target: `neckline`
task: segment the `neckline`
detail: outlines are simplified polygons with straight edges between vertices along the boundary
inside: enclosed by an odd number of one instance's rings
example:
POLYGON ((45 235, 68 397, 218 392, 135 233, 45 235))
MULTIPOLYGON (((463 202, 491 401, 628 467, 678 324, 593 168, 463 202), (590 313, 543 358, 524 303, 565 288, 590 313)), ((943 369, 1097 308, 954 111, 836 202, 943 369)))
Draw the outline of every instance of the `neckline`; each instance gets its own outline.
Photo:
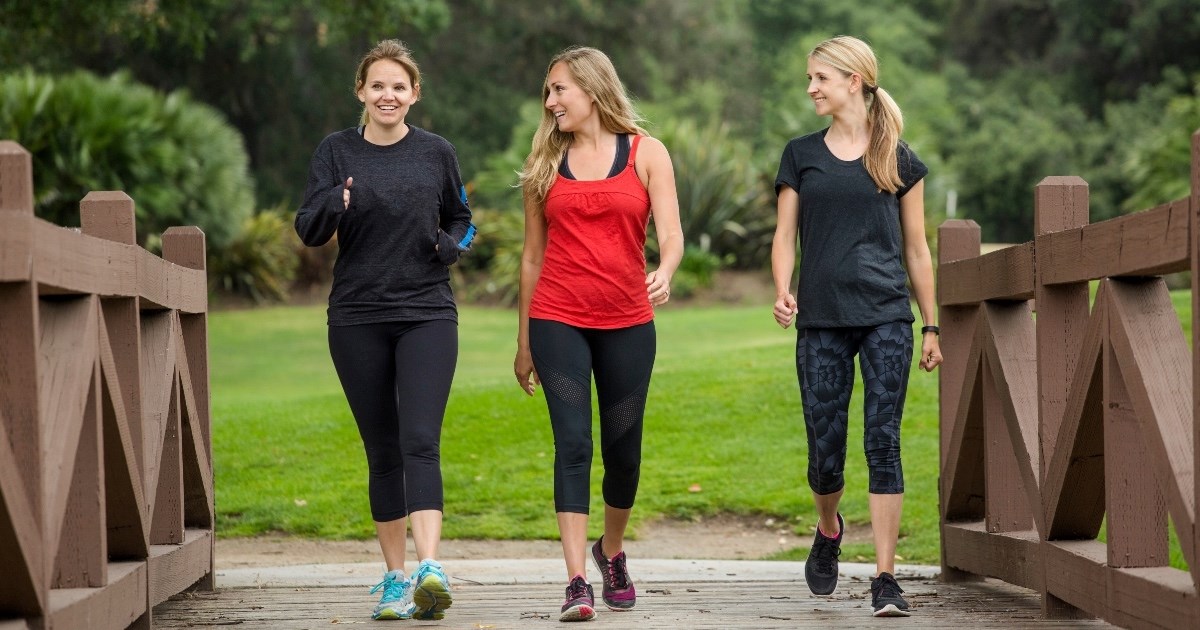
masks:
POLYGON ((413 136, 416 128, 406 122, 404 124, 407 130, 404 136, 394 142, 387 144, 378 144, 368 140, 365 137, 365 125, 359 125, 354 128, 355 134, 361 142, 368 146, 378 149, 388 149, 397 147, 403 144, 413 136))
MULTIPOLYGON (((563 175, 561 169, 556 170, 557 176, 567 181, 586 183, 587 182, 601 182, 613 180, 621 176, 632 166, 629 162, 629 158, 632 154, 632 139, 628 133, 617 133, 616 149, 613 164, 609 171, 611 175, 599 179, 583 180, 576 178, 572 171, 572 177, 567 177, 563 175), (625 163, 614 174, 612 170, 618 167, 623 152, 622 142, 625 142, 628 149, 625 153, 625 163)), ((563 158, 563 163, 567 165, 568 173, 570 171, 568 160, 568 153, 564 151, 563 158)))
POLYGON ((827 127, 820 132, 820 143, 823 148, 829 157, 841 164, 848 165, 856 165, 861 164, 865 156, 865 152, 856 158, 849 160, 843 159, 836 155, 829 146, 826 140, 830 127, 827 127))

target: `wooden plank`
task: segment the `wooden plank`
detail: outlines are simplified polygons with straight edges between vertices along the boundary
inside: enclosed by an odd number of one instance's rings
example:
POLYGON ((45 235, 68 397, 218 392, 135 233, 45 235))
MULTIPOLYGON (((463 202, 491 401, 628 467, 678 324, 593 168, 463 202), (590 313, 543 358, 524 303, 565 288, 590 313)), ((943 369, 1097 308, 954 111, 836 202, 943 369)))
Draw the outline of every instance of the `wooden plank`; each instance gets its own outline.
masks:
POLYGON ((1025 501, 1024 507, 1013 514, 1017 519, 1002 531, 1027 530, 1030 516, 1039 532, 1044 531, 1039 487, 1040 469, 1039 428, 1037 390, 1037 352, 1032 311, 1028 302, 1004 304, 986 303, 983 308, 986 325, 983 341, 983 349, 987 358, 988 372, 994 379, 993 386, 1001 414, 1002 426, 1007 432, 1009 450, 1004 451, 1004 457, 1013 456, 1023 495, 1016 499, 1025 501))
MULTIPOLYGON (((107 583, 107 546, 103 467, 101 459, 101 401, 99 367, 98 362, 93 362, 89 387, 76 449, 69 493, 63 520, 62 534, 59 539, 55 566, 51 588, 101 587, 107 583)), ((98 310, 98 304, 93 304, 93 310, 98 310)))
MULTIPOLYGON (((1192 425, 1193 479, 1200 479, 1200 334, 1194 334, 1200 330, 1200 129, 1191 136, 1191 189, 1189 219, 1189 225, 1191 261, 1191 297, 1192 313, 1191 330, 1194 331, 1191 348, 1192 364, 1192 425)), ((1192 548, 1200 551, 1200 523, 1192 521, 1192 548)), ((1195 483, 1192 497, 1193 505, 1200 506, 1200 483, 1195 483)), ((1188 536, 1186 524, 1176 524, 1180 538, 1188 536)), ((1193 581, 1200 586, 1200 580, 1193 569, 1193 581)), ((1195 567, 1196 563, 1192 561, 1191 568, 1195 567)))
POLYGON ((159 478, 163 444, 167 430, 176 359, 174 355, 173 330, 174 319, 169 312, 154 312, 142 311, 141 365, 143 414, 141 421, 144 428, 142 444, 144 466, 143 471, 145 496, 152 514, 159 478))
POLYGON ((1115 624, 1127 627, 1193 628, 1200 626, 1198 599, 1190 575, 1186 572, 1166 567, 1158 568, 1110 569, 1108 597, 1110 615, 1107 619, 1115 624))
MULTIPOLYGON (((184 512, 185 526, 212 528, 215 522, 211 454, 211 440, 208 423, 204 421, 208 416, 207 406, 201 410, 199 398, 194 391, 198 381, 193 376, 190 365, 194 352, 184 341, 187 327, 180 326, 175 344, 183 350, 176 353, 177 360, 176 367, 179 377, 179 390, 182 402, 180 413, 182 443, 181 460, 184 489, 184 512)), ((207 390, 207 370, 205 366, 203 384, 203 391, 207 390)), ((203 314, 189 317, 204 318, 203 314)))
POLYGON ((1036 531, 989 533, 983 521, 959 523, 943 523, 942 528, 946 564, 962 571, 997 578, 1012 584, 1040 591, 1044 577, 1043 556, 1036 531))
POLYGON ((90 630, 125 629, 147 612, 147 571, 145 562, 111 562, 108 567, 109 583, 103 588, 52 589, 50 597, 50 612, 47 616, 50 628, 86 628, 90 630))
POLYGON ((163 436, 161 455, 159 463, 159 477, 156 494, 152 498, 152 517, 150 539, 151 545, 179 544, 183 543, 184 529, 182 452, 180 420, 180 409, 177 379, 172 379, 170 386, 170 399, 163 436))
POLYGON ((1109 616, 1108 601, 1108 570, 1106 566, 1106 544, 1093 540, 1081 541, 1044 541, 1040 551, 1045 563, 1045 589, 1046 593, 1096 617, 1105 618, 1109 616))
POLYGON ((1054 453, 1076 368, 1076 363, 1089 321, 1089 294, 1087 282, 1052 287, 1046 283, 1046 275, 1054 270, 1054 264, 1043 259, 1043 253, 1054 233, 1086 226, 1089 221, 1089 194, 1087 184, 1078 178, 1045 178, 1035 188, 1035 249, 1037 260, 1035 293, 1038 309, 1036 321, 1038 405, 1041 467, 1039 481, 1044 482, 1054 453))
POLYGON ((1136 413, 1125 384, 1125 378, 1113 350, 1110 346, 1104 354, 1104 380, 1103 431, 1104 443, 1111 446, 1104 456, 1104 482, 1106 493, 1107 564, 1111 567, 1159 567, 1169 565, 1167 505, 1152 466, 1146 466, 1153 455, 1142 436, 1143 424, 1136 413))
POLYGON ((44 499, 42 493, 41 433, 38 422, 39 406, 37 391, 39 364, 36 341, 39 337, 38 304, 33 283, 0 283, 0 353, 0 436, 0 565, 6 568, 0 572, 0 610, 10 610, 29 615, 37 615, 44 611, 48 581, 42 528, 44 499))
POLYGON ((33 250, 33 227, 35 220, 32 214, 0 210, 0 282, 29 282, 32 278, 33 250))
POLYGON ((140 416, 133 416, 125 409, 121 378, 108 337, 107 326, 100 326, 98 331, 100 336, 99 351, 102 378, 103 430, 107 533, 110 557, 120 559, 144 559, 148 552, 149 512, 145 502, 142 469, 136 451, 142 448, 141 439, 135 442, 131 425, 140 425, 140 416))
POLYGON ((187 529, 183 543, 176 545, 153 545, 147 562, 149 582, 149 599, 152 607, 185 590, 212 573, 213 534, 210 530, 187 529))
POLYGON ((43 464, 43 524, 49 561, 54 562, 54 551, 58 549, 80 437, 84 409, 96 360, 96 345, 97 333, 94 298, 72 298, 66 300, 41 303, 40 308, 40 336, 38 345, 42 368, 37 386, 41 420, 41 460, 43 464))
POLYGON ((1038 259, 1042 282, 1046 284, 1078 283, 1105 277, 1160 275, 1189 269, 1188 199, 1184 198, 1147 210, 1079 228, 1048 234, 1038 239, 1038 259))
POLYGON ((940 265, 938 271, 938 301, 941 306, 968 305, 988 300, 1007 300, 1020 301, 1034 299, 1034 243, 1028 242, 1001 249, 981 256, 940 265))
MULTIPOLYGON (((1149 463, 1167 498, 1171 518, 1177 523, 1195 523, 1194 456, 1189 445, 1193 430, 1190 424, 1193 414, 1190 405, 1193 397, 1190 353, 1164 281, 1158 278, 1145 282, 1110 281, 1110 338, 1136 413, 1142 425, 1142 435, 1154 456, 1149 463)), ((1195 579, 1200 582, 1200 565, 1195 554, 1194 537, 1180 536, 1182 551, 1195 579)))
MULTIPOLYGON (((1101 351, 1107 334, 1107 285, 1102 283, 1081 345, 1057 436, 1054 440, 1056 446, 1049 454, 1051 460, 1046 466, 1042 486, 1043 507, 1047 520, 1047 538, 1051 540, 1072 539, 1092 540, 1097 537, 1105 512, 1104 475, 1104 456, 1101 351)), ((1043 417, 1043 429, 1049 425, 1043 417)))
POLYGON ((1002 532, 1028 530, 1033 524, 1033 515, 1022 480, 1021 463, 1014 449, 1005 411, 1006 403, 1002 394, 998 392, 995 359, 986 357, 995 344, 987 324, 987 315, 982 318, 985 356, 982 362, 982 403, 985 444, 983 463, 986 490, 985 517, 988 532, 1002 532))
POLYGON ((188 313, 201 313, 207 311, 207 278, 204 271, 189 268, 166 261, 144 250, 137 249, 135 253, 138 283, 136 294, 142 298, 142 308, 179 310, 188 313))
POLYGON ((10 140, 0 140, 0 212, 15 212, 32 216, 34 211, 34 191, 31 160, 31 155, 24 147, 10 140))
POLYGON ((71 229, 61 227, 36 219, 33 228, 34 249, 33 276, 44 289, 53 288, 64 292, 121 296, 132 296, 137 287, 135 253, 143 250, 134 247, 90 237, 71 229))
POLYGON ((969 377, 964 383, 958 407, 954 412, 949 423, 942 423, 942 434, 949 437, 940 479, 942 506, 941 512, 943 521, 962 520, 973 520, 983 517, 986 492, 984 468, 978 464, 984 460, 985 444, 981 353, 977 344, 971 344, 972 349, 965 370, 969 377))
MULTIPOLYGON (((929 580, 900 580, 914 615, 910 620, 873 619, 870 614, 869 585, 866 581, 844 580, 830 597, 811 597, 802 582, 640 582, 637 608, 628 612, 600 611, 588 628, 697 629, 789 628, 798 630, 902 625, 935 628, 1102 628, 1111 626, 1099 621, 1041 619, 1039 596, 1031 591, 993 580, 975 584, 947 584, 929 580)), ((366 593, 366 586, 298 589, 222 589, 209 593, 187 592, 154 608, 155 628, 207 626, 286 630, 372 623, 368 616, 376 598, 366 593)), ((562 595, 561 585, 479 585, 456 581, 453 585, 455 601, 442 622, 406 622, 423 627, 508 629, 563 628, 557 617, 562 595)))

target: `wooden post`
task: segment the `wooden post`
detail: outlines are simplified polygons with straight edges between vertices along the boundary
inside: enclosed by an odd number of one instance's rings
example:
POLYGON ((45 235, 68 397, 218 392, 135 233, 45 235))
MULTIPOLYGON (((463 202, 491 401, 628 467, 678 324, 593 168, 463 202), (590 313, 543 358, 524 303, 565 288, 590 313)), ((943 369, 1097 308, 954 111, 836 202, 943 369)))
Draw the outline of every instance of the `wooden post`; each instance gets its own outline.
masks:
MULTIPOLYGON (((1193 469, 1194 491, 1193 506, 1200 506, 1200 129, 1191 136, 1191 187, 1189 220, 1190 226, 1190 256, 1192 319, 1191 326, 1192 334, 1193 422, 1193 469)), ((1196 517, 1192 525, 1193 548, 1200 554, 1200 517, 1196 517)), ((1200 561, 1192 561, 1190 568, 1194 588, 1200 589, 1200 561)), ((1194 619, 1200 619, 1200 598, 1197 598, 1194 619)), ((1179 536, 1188 536, 1187 532, 1178 530, 1184 525, 1176 522, 1175 526, 1179 536)))
MULTIPOLYGON (((1041 451, 1039 481, 1044 479, 1053 456, 1067 401, 1089 316, 1089 295, 1087 282, 1058 285, 1046 285, 1042 279, 1049 262, 1036 258, 1035 285, 1039 412, 1039 444, 1041 451)), ((1046 177, 1035 188, 1035 254, 1049 249, 1038 247, 1051 233, 1084 226, 1089 223, 1089 192, 1087 183, 1079 177, 1046 177)), ((1043 612, 1049 617, 1072 618, 1081 616, 1082 612, 1047 592, 1043 586, 1043 612)), ((1049 517, 1043 505, 1034 507, 1043 511, 1042 522, 1049 528, 1049 517)), ((1054 261, 1050 264, 1065 265, 1071 261, 1054 261)), ((1045 541, 1049 531, 1041 531, 1040 535, 1045 541)))
MULTIPOLYGON (((103 418, 110 435, 119 435, 116 423, 121 422, 129 435, 138 473, 145 470, 143 435, 141 383, 141 332, 138 297, 103 297, 101 301, 101 311, 119 382, 109 384, 111 396, 121 397, 126 418, 117 418, 109 413, 103 418)), ((118 191, 94 191, 88 193, 80 203, 81 225, 84 234, 131 246, 136 246, 135 203, 126 193, 118 191)), ((143 534, 146 529, 140 522, 136 527, 129 520, 139 518, 144 520, 148 515, 138 516, 137 504, 127 492, 108 492, 108 541, 110 554, 118 558, 145 558, 147 541, 143 534)), ((105 457, 106 477, 128 476, 128 469, 121 470, 118 458, 105 457)))
MULTIPOLYGON (((190 382, 179 390, 190 387, 195 408, 185 409, 181 419, 184 438, 182 448, 184 483, 184 516, 186 525, 212 529, 215 525, 215 511, 212 499, 211 475, 196 475, 192 472, 211 468, 212 458, 208 352, 207 343, 207 313, 187 313, 179 312, 179 323, 184 345, 180 350, 187 365, 187 372, 190 382), (201 444, 204 453, 197 452, 196 442, 201 444), (209 488, 204 488, 206 478, 209 488)), ((170 227, 163 235, 163 256, 165 260, 193 269, 206 271, 206 236, 197 226, 170 227)), ((196 586, 201 590, 215 590, 215 567, 211 562, 207 575, 196 586)), ((208 557, 215 558, 215 546, 208 557)), ((185 403, 181 395, 180 406, 185 403)), ((210 539, 215 543, 215 535, 210 539)))
POLYGON ((39 420, 38 384, 40 372, 36 341, 40 336, 36 284, 31 281, 33 194, 31 156, 22 146, 10 141, 0 141, 0 219, 23 228, 20 245, 0 250, 0 268, 12 271, 16 282, 0 282, 0 403, 0 568, 0 618, 15 615, 37 618, 44 615, 48 604, 49 577, 43 517, 44 495, 41 454, 42 442, 39 420))
MULTIPOLYGON (((939 492, 939 505, 945 505, 945 499, 950 493, 949 480, 943 476, 947 466, 951 436, 956 423, 966 419, 956 417, 966 379, 977 379, 977 374, 967 374, 968 357, 976 335, 976 324, 979 310, 977 306, 939 306, 938 322, 941 328, 940 344, 944 359, 938 370, 940 439, 939 492)), ((937 248, 939 265, 955 261, 978 257, 981 250, 981 229, 975 221, 951 219, 939 226, 937 248)), ((976 580, 983 578, 957 569, 946 564, 946 538, 943 531, 941 538, 941 575, 944 582, 956 582, 976 580)), ((978 518, 983 516, 983 500, 978 505, 978 518)), ((982 434, 974 438, 982 441, 982 434)), ((945 515, 944 511, 941 516, 944 525, 945 515)), ((980 496, 984 492, 981 485, 980 496)))

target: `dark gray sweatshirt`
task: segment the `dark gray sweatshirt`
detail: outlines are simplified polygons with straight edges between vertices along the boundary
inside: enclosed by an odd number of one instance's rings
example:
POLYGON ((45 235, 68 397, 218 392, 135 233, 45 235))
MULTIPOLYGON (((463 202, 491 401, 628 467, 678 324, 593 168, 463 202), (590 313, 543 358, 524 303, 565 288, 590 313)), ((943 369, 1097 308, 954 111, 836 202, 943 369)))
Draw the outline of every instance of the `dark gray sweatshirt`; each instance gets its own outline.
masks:
POLYGON ((441 137, 409 124, 409 132, 401 141, 385 146, 371 144, 353 127, 325 137, 313 155, 304 200, 296 215, 295 229, 306 246, 322 246, 336 234, 339 248, 329 300, 328 323, 332 326, 364 324, 392 321, 458 320, 448 269, 469 246, 474 231, 453 145, 441 137), (349 208, 343 205, 346 178, 352 177, 349 208))

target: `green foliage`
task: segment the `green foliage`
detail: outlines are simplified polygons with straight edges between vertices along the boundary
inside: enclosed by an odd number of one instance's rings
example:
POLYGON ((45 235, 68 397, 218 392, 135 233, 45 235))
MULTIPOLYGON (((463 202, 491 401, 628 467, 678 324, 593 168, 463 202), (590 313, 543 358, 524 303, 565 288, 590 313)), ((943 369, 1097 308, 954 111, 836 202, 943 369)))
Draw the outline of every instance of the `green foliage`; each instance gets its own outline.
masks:
POLYGON ((521 258, 524 241, 524 213, 518 210, 495 210, 475 207, 473 220, 479 231, 470 253, 451 269, 456 275, 456 293, 471 301, 508 305, 515 304, 519 296, 519 281, 521 258))
POLYGON ((728 126, 720 123, 702 124, 683 118, 675 118, 658 125, 655 134, 667 147, 673 162, 685 243, 744 268, 761 266, 768 261, 774 226, 773 202, 768 196, 771 187, 764 187, 764 174, 756 169, 749 143, 731 136, 728 126))
POLYGON ((712 252, 693 246, 686 246, 681 262, 674 275, 671 283, 672 295, 677 298, 685 298, 691 296, 699 289, 712 287, 716 272, 722 268, 722 259, 712 252))
POLYGON ((210 258, 210 282, 224 292, 249 298, 258 304, 275 301, 285 301, 288 297, 291 283, 295 276, 298 259, 296 253, 301 244, 293 229, 289 211, 281 207, 261 212, 244 220, 237 235, 223 248, 219 249, 210 258))
POLYGON ((37 215, 61 225, 78 225, 78 203, 89 190, 123 190, 134 199, 140 243, 153 242, 161 232, 172 225, 196 225, 205 231, 210 249, 218 249, 228 243, 240 221, 253 209, 253 191, 241 138, 215 109, 196 102, 181 91, 165 95, 132 81, 126 73, 102 79, 82 71, 56 77, 38 75, 28 71, 0 75, 0 137, 16 140, 32 154, 37 215))

